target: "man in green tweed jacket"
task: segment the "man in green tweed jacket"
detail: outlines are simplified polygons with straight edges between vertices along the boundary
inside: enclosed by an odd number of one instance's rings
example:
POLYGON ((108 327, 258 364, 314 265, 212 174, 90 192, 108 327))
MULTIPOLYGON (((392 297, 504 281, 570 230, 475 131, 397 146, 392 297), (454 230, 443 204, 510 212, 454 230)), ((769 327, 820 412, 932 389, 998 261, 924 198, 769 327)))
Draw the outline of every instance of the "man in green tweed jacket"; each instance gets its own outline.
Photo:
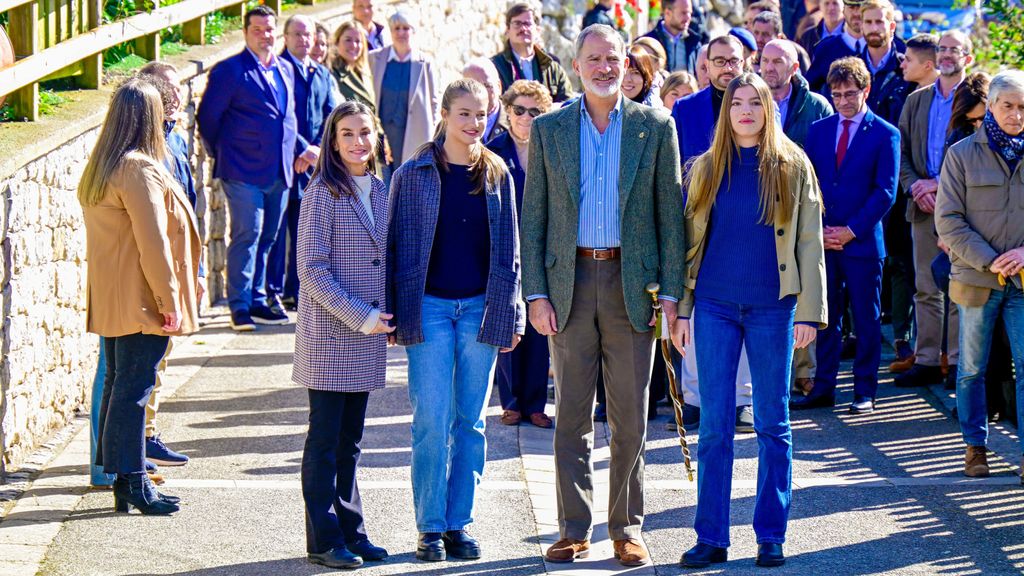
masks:
POLYGON ((587 554, 592 527, 592 476, 590 462, 593 434, 592 414, 598 371, 604 369, 608 419, 612 432, 608 530, 619 562, 631 566, 649 563, 649 555, 640 535, 643 517, 643 475, 648 389, 653 356, 652 307, 644 286, 658 281, 666 313, 674 323, 677 301, 683 294, 685 245, 679 156, 674 125, 667 114, 624 98, 619 91, 626 64, 626 49, 620 36, 609 26, 594 24, 579 34, 573 66, 584 86, 584 95, 556 112, 539 117, 533 125, 522 221, 523 292, 529 301, 529 319, 538 332, 549 336, 556 386, 555 456, 561 540, 546 551, 548 561, 567 562, 587 554))

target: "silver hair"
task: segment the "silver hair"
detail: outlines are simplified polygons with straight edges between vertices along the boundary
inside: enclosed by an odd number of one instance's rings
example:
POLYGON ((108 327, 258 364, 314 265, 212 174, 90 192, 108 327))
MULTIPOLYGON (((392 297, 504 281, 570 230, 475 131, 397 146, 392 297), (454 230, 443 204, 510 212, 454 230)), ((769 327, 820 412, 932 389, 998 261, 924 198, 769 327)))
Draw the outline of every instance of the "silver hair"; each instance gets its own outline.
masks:
POLYGON ((403 24, 413 29, 418 28, 412 16, 410 16, 406 11, 398 10, 388 18, 389 27, 393 27, 399 24, 403 24))
POLYGON ((1024 71, 1018 70, 1006 70, 993 77, 989 85, 988 96, 988 102, 990 109, 994 106, 1003 92, 1014 92, 1024 94, 1024 71))
POLYGON ((600 24, 592 24, 581 31, 577 37, 575 43, 575 57, 579 58, 583 46, 586 40, 591 36, 596 36, 609 41, 617 46, 619 52, 625 57, 626 51, 626 45, 621 35, 608 25, 600 24))
POLYGON ((949 36, 954 38, 961 43, 968 54, 973 53, 973 42, 969 35, 961 30, 955 29, 944 31, 939 39, 941 42, 941 38, 949 36))
POLYGON ((478 68, 484 71, 489 76, 491 76, 496 79, 500 78, 498 71, 492 60, 486 57, 475 57, 465 64, 462 70, 463 74, 468 70, 472 68, 478 68))
POLYGON ((292 24, 296 22, 301 22, 306 25, 309 30, 315 33, 316 27, 316 23, 313 18, 302 14, 294 14, 289 16, 285 23, 284 28, 286 34, 292 24))

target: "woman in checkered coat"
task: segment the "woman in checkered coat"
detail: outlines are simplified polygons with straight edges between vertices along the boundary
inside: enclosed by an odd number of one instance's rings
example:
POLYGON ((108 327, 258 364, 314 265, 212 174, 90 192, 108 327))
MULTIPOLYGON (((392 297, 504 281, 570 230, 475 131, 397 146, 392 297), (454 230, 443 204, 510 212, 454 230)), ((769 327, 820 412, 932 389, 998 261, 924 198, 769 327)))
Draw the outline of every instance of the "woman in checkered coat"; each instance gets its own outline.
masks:
POLYGON ((396 171, 390 184, 394 212, 389 237, 389 306, 394 310, 397 342, 406 347, 409 363, 409 391, 413 412, 412 435, 412 479, 415 514, 419 538, 416 555, 420 560, 439 561, 449 557, 469 559, 480 558, 479 544, 464 531, 472 521, 476 486, 482 477, 485 459, 484 417, 497 353, 512 350, 525 330, 525 308, 520 296, 518 227, 512 179, 502 159, 482 145, 487 117, 487 93, 482 85, 472 80, 457 80, 448 87, 442 101, 442 121, 435 138, 396 171))
POLYGON ((323 137, 323 150, 301 206, 297 239, 297 271, 301 282, 292 380, 308 388, 310 408, 309 427, 302 460, 302 486, 306 512, 308 560, 334 568, 354 568, 369 560, 382 560, 388 555, 384 549, 371 544, 365 532, 356 474, 369 391, 385 386, 387 334, 395 329, 388 324, 392 316, 385 311, 386 246, 390 212, 385 184, 372 173, 378 129, 374 114, 362 103, 344 102, 329 115, 323 137))

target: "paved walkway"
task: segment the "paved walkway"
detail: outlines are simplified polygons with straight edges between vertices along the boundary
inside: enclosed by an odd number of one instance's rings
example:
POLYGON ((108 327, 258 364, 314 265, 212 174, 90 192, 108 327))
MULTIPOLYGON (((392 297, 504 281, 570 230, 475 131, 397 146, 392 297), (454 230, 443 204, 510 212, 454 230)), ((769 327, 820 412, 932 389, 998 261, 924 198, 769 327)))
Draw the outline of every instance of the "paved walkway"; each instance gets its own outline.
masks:
MULTIPOLYGON (((302 503, 298 477, 306 419, 306 393, 290 383, 292 326, 265 329, 256 334, 234 335, 221 318, 176 349, 170 375, 175 393, 163 402, 159 422, 165 441, 194 458, 186 468, 164 468, 167 492, 183 497, 183 510, 169 519, 113 514, 111 493, 86 489, 87 442, 83 428, 0 523, 0 575, 311 575, 331 572, 305 562, 302 503)), ((1016 484, 1013 430, 997 428, 995 476, 983 481, 962 477, 962 444, 939 391, 903 391, 884 382, 876 414, 854 417, 845 407, 794 414, 794 498, 787 551, 790 560, 780 574, 1018 574, 1024 572, 1024 490, 1016 484)), ((360 476, 370 537, 393 553, 388 562, 366 565, 362 574, 600 574, 764 574, 752 564, 756 546, 751 527, 757 444, 754 435, 737 436, 730 563, 708 571, 685 571, 677 565, 680 554, 694 542, 695 485, 685 481, 677 439, 663 428, 669 409, 649 428, 645 536, 656 564, 627 571, 612 560, 605 522, 607 495, 607 428, 599 425, 595 437, 597 470, 595 552, 590 560, 570 565, 544 565, 541 551, 557 538, 550 431, 500 426, 496 394, 488 418, 488 463, 473 530, 484 546, 483 561, 421 564, 413 556, 415 537, 409 480, 410 415, 404 354, 397 348, 390 352, 388 387, 371 396, 360 476)), ((845 382, 842 400, 849 402, 849 382, 845 382)))

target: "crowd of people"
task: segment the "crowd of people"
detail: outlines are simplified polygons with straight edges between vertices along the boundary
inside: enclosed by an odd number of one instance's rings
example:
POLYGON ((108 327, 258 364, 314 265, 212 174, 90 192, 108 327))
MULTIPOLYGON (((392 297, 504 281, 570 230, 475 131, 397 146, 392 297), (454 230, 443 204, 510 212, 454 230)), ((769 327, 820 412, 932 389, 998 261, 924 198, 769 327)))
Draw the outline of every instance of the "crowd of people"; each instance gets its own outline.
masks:
MULTIPOLYGON (((463 78, 440 87, 435 64, 417 48, 418 22, 400 9, 378 24, 373 0, 353 0, 353 19, 332 31, 303 15, 284 22, 284 51, 275 52, 276 13, 259 5, 244 15, 245 49, 213 67, 196 114, 199 134, 226 196, 231 230, 226 259, 230 325, 239 332, 297 319, 292 381, 309 389, 309 426, 301 468, 309 561, 349 569, 388 557, 367 534, 356 476, 369 393, 385 386, 387 345, 403 345, 408 357, 412 428, 412 490, 420 561, 481 558, 483 546, 467 532, 486 458, 485 415, 494 382, 500 393, 502 424, 553 427, 560 540, 544 552, 551 563, 588 556, 593 526, 593 420, 606 419, 612 431, 608 527, 617 560, 630 567, 651 562, 642 534, 644 449, 649 421, 669 371, 679 375, 683 428, 700 428, 696 544, 680 559, 683 566, 701 568, 727 559, 734 433, 757 433, 759 470, 753 523, 761 566, 781 566, 790 504, 793 450, 789 411, 835 406, 840 360, 853 359, 853 415, 875 410, 885 319, 893 325, 896 387, 947 383, 956 393, 968 477, 987 476, 988 385, 1016 376, 1018 429, 1024 429, 1024 181, 1024 72, 972 73, 973 41, 960 30, 900 39, 889 0, 758 1, 745 7, 745 26, 712 35, 707 5, 686 0, 662 0, 662 19, 632 42, 601 0, 585 16, 572 61, 563 63, 540 45, 540 13, 525 2, 508 7, 504 45, 492 56, 463 63, 463 78), (654 350, 653 282, 675 346, 670 368, 654 350), (554 375, 557 419, 546 414, 549 367, 554 375)), ((170 515, 181 503, 154 488, 154 465, 184 465, 188 459, 162 443, 153 421, 171 336, 194 332, 205 287, 188 150, 174 126, 182 91, 173 66, 153 61, 117 90, 79 188, 88 236, 88 330, 102 337, 94 390, 94 485, 113 485, 116 510, 170 515)))

